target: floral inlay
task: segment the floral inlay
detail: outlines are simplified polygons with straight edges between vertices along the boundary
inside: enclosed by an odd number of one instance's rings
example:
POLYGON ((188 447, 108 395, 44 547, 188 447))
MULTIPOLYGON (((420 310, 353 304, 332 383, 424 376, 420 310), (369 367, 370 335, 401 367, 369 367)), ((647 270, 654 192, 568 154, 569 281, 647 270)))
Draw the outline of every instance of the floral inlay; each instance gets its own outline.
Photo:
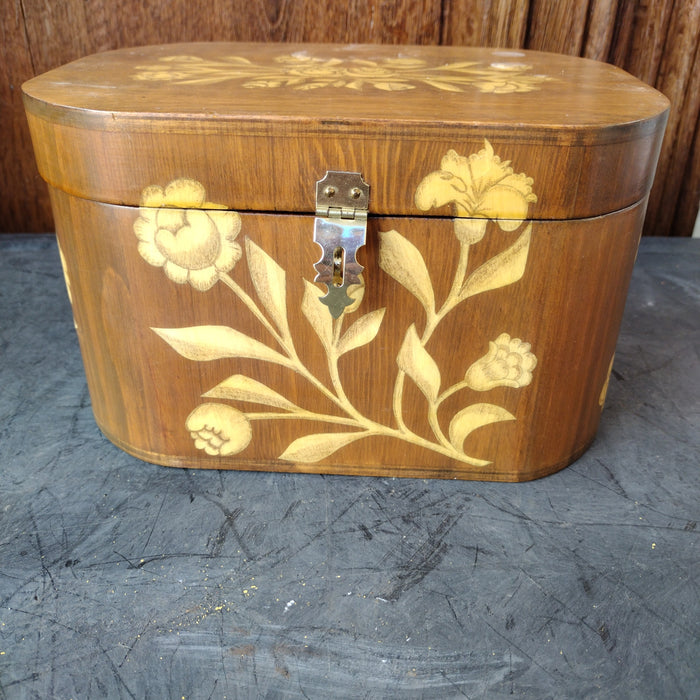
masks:
MULTIPOLYGON (((60 242, 58 242, 58 250, 66 288, 68 298, 72 307, 73 301, 72 287, 67 262, 61 247, 60 242)), ((74 326, 77 332, 79 330, 74 313, 73 320, 74 326)))
POLYGON ((604 383, 599 396, 599 404, 601 411, 604 406, 607 394, 614 361, 615 354, 613 352, 613 356, 611 358, 604 383))
POLYGON ((252 437, 252 430, 249 422, 244 414, 236 409, 225 404, 205 403, 195 408, 186 420, 186 425, 197 448, 203 450, 210 455, 226 456, 236 454, 247 447, 252 437))
MULTIPOLYGON (((515 230, 526 217, 529 204, 538 201, 532 190, 533 179, 523 174, 515 174, 508 160, 504 163, 494 153, 490 143, 486 142, 485 148, 467 158, 458 155, 453 149, 441 160, 440 171, 432 173, 421 182, 416 192, 415 202, 422 211, 452 203, 457 217, 472 217, 494 219, 503 230, 515 230)), ((461 226, 468 230, 460 234, 473 243, 478 241, 470 230, 471 222, 462 222, 461 226)))
MULTIPOLYGON (((306 279, 299 304, 325 356, 330 381, 315 376, 298 355, 287 315, 286 271, 253 240, 245 238, 245 261, 257 299, 248 294, 229 274, 244 254, 236 239, 241 226, 239 216, 207 201, 203 185, 192 180, 177 180, 163 188, 153 186, 144 190, 140 215, 134 225, 142 258, 163 270, 173 282, 188 283, 203 293, 221 281, 256 318, 271 341, 268 345, 230 326, 218 325, 152 329, 180 355, 194 362, 244 358, 274 364, 297 374, 339 411, 325 414, 316 402, 311 406, 301 406, 257 380, 239 373, 227 377, 202 395, 207 401, 191 410, 185 425, 197 448, 209 455, 227 457, 244 451, 255 438, 254 421, 296 420, 325 425, 328 429, 298 437, 278 457, 296 463, 317 463, 356 441, 375 435, 398 440, 480 468, 492 462, 466 454, 464 444, 471 432, 494 423, 516 420, 516 416, 500 405, 470 399, 501 386, 515 391, 530 385, 538 361, 529 343, 504 332, 488 343, 486 355, 478 356, 483 340, 471 350, 472 361, 460 382, 443 388, 442 373, 429 348, 429 342, 442 320, 467 299, 519 282, 525 272, 533 226, 526 219, 528 204, 537 200, 532 191, 532 180, 499 160, 488 141, 482 150, 466 159, 451 151, 443 158, 440 169, 426 176, 418 186, 415 200, 422 209, 452 203, 456 217, 453 222, 458 253, 450 291, 439 304, 425 258, 414 244, 395 230, 380 233, 379 267, 419 303, 425 315, 407 326, 396 361, 391 420, 381 424, 360 413, 347 396, 339 366, 340 357, 370 343, 380 334, 386 308, 375 309, 352 320, 363 304, 365 281, 348 292, 355 301, 335 320, 320 299, 322 291, 306 279), (427 405, 427 438, 405 423, 403 408, 406 379, 416 385, 427 405), (487 236, 492 225, 514 238, 500 251, 472 270, 469 264, 469 250, 487 236), (455 395, 464 396, 463 408, 445 417, 445 399, 455 395), (268 410, 244 411, 230 404, 255 403, 268 410)), ((460 348, 460 355, 470 354, 469 348, 460 348)))
POLYGON ((134 230, 140 241, 139 252, 146 261, 157 267, 163 267, 167 277, 177 283, 188 283, 200 291, 208 291, 218 279, 219 274, 230 271, 242 255, 241 246, 236 242, 241 226, 240 216, 236 212, 224 210, 224 206, 206 202, 204 187, 198 182, 187 179, 180 179, 170 183, 165 189, 157 186, 148 187, 142 193, 140 215, 134 225, 134 230))
POLYGON ((244 80, 243 88, 277 88, 286 87, 298 90, 311 90, 321 88, 337 88, 360 90, 367 86, 386 91, 401 91, 413 89, 419 85, 428 86, 442 91, 461 92, 466 88, 472 88, 484 93, 508 93, 537 91, 543 82, 551 80, 549 76, 532 73, 532 66, 521 62, 499 61, 491 62, 463 61, 433 65, 423 59, 404 57, 370 60, 355 58, 321 58, 302 51, 289 55, 278 56, 267 64, 256 63, 242 56, 227 56, 216 59, 207 59, 197 56, 164 56, 153 64, 140 66, 133 77, 138 80, 172 82, 178 84, 210 84, 233 80, 244 80))
POLYGON ((470 366, 465 375, 465 384, 476 391, 485 391, 500 386, 519 388, 529 385, 532 380, 532 372, 536 365, 537 361, 534 355, 530 350, 530 343, 523 342, 518 338, 513 339, 506 333, 502 333, 496 340, 489 343, 489 352, 470 366))

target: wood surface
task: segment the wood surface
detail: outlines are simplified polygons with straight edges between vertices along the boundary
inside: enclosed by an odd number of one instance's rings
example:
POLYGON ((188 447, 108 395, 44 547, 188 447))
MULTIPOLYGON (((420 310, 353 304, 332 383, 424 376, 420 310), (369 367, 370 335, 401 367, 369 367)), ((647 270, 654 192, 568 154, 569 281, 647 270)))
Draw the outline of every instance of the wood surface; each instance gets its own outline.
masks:
POLYGON ((50 185, 58 236, 97 423, 114 443, 142 459, 173 466, 524 481, 553 472, 580 456, 593 439, 605 398, 625 298, 669 104, 664 96, 617 68, 591 60, 526 51, 369 45, 196 43, 106 52, 51 71, 23 85, 39 170, 50 185), (332 317, 313 281, 321 253, 312 236, 317 182, 327 169, 359 171, 371 187, 367 243, 359 252, 364 270, 332 317))
POLYGON ((0 203, 0 231, 53 230, 46 189, 35 169, 18 87, 24 80, 81 56, 118 47, 188 40, 317 41, 481 45, 536 49, 580 55, 614 63, 663 91, 671 98, 672 109, 644 231, 656 235, 690 235, 697 210, 700 185, 697 84, 698 16, 699 0, 670 0, 642 4, 628 0, 577 0, 571 4, 552 1, 452 0, 393 3, 268 2, 200 3, 125 2, 115 5, 93 0, 86 2, 43 3, 36 0, 8 0, 0 25, 0 120, 3 126, 0 151, 0 181, 5 195, 0 203))
MULTIPOLYGON (((578 58, 531 52, 452 47, 416 47, 409 49, 370 45, 352 47, 323 45, 213 43, 169 45, 104 53, 61 67, 26 83, 23 88, 40 172, 53 187, 95 201, 138 206, 145 187, 187 176, 204 184, 212 200, 239 211, 314 211, 314 183, 331 170, 360 172, 372 188, 370 211, 372 215, 451 215, 449 206, 419 207, 412 194, 422 178, 454 148, 463 156, 481 151, 485 143, 533 180, 537 193, 529 217, 535 219, 585 218, 609 213, 637 203, 648 194, 661 141, 668 102, 662 95, 613 66, 578 58)), ((500 211, 499 218, 518 218, 518 212, 500 211)))
POLYGON ((519 481, 539 477, 566 466, 588 447, 597 430, 643 217, 644 203, 604 217, 563 222, 494 222, 467 220, 467 233, 448 218, 375 217, 370 221, 367 246, 361 250, 365 296, 333 325, 312 281, 318 250, 311 237, 313 216, 244 214, 230 246, 240 246, 225 269, 204 282, 172 248, 162 257, 154 248, 166 218, 186 216, 177 210, 136 209, 92 202, 52 189, 60 243, 95 415, 103 432, 119 446, 142 459, 173 466, 519 481), (443 317, 433 311, 454 297, 454 281, 462 264, 471 293, 443 317))

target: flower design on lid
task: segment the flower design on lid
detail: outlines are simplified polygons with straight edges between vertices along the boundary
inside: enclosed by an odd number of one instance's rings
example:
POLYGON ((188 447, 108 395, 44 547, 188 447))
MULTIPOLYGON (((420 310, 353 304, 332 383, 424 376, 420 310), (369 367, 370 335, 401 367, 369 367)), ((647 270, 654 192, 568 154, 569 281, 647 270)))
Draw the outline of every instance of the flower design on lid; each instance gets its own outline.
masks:
MULTIPOLYGON (((537 197, 532 191, 533 179, 523 174, 515 174, 509 161, 503 161, 495 154, 489 141, 485 140, 485 147, 479 151, 466 157, 458 155, 456 151, 450 150, 442 159, 439 171, 432 172, 422 180, 417 189, 415 197, 416 204, 422 211, 452 203, 457 217, 474 217, 496 220, 502 230, 511 231, 516 230, 527 217, 529 204, 537 201, 537 197)), ((479 241, 470 231, 468 243, 479 241)))
POLYGON ((504 61, 499 62, 459 60, 445 63, 406 55, 391 57, 377 57, 313 55, 306 51, 300 51, 261 62, 242 56, 219 56, 212 58, 190 55, 175 55, 163 56, 151 64, 138 66, 133 78, 139 81, 170 82, 191 85, 207 85, 240 79, 244 88, 258 89, 285 88, 304 91, 328 88, 362 91, 369 87, 383 91, 405 91, 427 86, 438 91, 458 93, 471 89, 493 94, 524 93, 541 89, 541 84, 554 79, 550 76, 534 73, 532 65, 520 62, 504 61))

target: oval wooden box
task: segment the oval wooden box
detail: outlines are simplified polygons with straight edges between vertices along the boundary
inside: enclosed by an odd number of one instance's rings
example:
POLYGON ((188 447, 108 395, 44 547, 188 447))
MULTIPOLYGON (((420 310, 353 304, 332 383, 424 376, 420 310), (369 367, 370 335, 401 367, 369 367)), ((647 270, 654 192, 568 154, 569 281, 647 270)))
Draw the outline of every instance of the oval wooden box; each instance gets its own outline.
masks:
POLYGON ((599 422, 636 249, 669 107, 665 97, 613 66, 581 59, 534 52, 446 47, 218 44, 186 44, 118 50, 82 59, 31 80, 22 87, 39 170, 49 184, 66 277, 97 424, 114 444, 145 460, 173 466, 519 481, 552 473, 579 457, 592 442, 599 422), (363 276, 347 290, 350 305, 335 319, 321 300, 327 287, 314 283, 320 248, 313 240, 316 184, 329 171, 359 172, 370 186, 366 244, 358 254, 363 276))

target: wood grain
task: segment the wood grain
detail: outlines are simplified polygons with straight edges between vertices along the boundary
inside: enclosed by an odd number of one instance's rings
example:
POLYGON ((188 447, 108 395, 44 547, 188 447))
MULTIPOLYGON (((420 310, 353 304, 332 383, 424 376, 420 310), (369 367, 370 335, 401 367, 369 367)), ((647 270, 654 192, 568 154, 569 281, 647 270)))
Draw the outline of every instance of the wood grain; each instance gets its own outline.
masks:
POLYGON ((21 84, 35 73, 20 0, 15 0, 4 4, 5 9, 0 20, 0 126, 0 186, 4 194, 0 200, 0 231, 45 231, 54 230, 46 188, 37 171, 22 102, 21 84))
POLYGON ((660 144, 667 99, 610 65, 536 52, 505 52, 463 47, 418 47, 401 51, 400 57, 422 65, 406 72, 390 67, 398 55, 394 47, 370 45, 353 47, 304 44, 275 45, 210 43, 138 49, 100 54, 44 74, 24 85, 39 169, 50 185, 90 200, 137 206, 145 186, 168 183, 178 173, 205 183, 214 199, 238 211, 314 211, 312 184, 329 169, 359 171, 373 185, 372 214, 422 214, 408 192, 455 146, 467 155, 483 148, 485 138, 508 160, 521 164, 543 194, 533 209, 532 219, 588 218, 622 209, 646 197, 660 144), (288 74, 282 66, 292 53, 296 61, 322 61, 307 75, 303 64, 288 74), (442 65, 479 66, 478 74, 444 70, 442 65), (249 87, 249 76, 263 75, 275 84, 249 87), (330 95, 325 87, 312 88, 319 80, 336 85, 330 95), (370 65, 371 71, 360 88, 356 83, 370 65), (404 88, 396 91, 381 89, 388 82, 404 88), (201 104, 207 104, 212 116, 201 116, 201 104), (387 114, 401 115, 388 126, 387 114), (358 74, 354 61, 366 61, 358 74))
POLYGON ((550 0, 532 0, 529 15, 529 23, 526 47, 531 49, 551 51, 573 55, 580 55, 582 50, 588 7, 587 3, 579 2, 575 3, 557 2, 550 0))
POLYGON ((486 46, 513 48, 523 48, 527 31, 528 1, 514 3, 509 0, 452 0, 444 3, 442 34, 441 43, 449 45, 486 46))
POLYGON ((670 113, 665 139, 666 145, 659 160, 657 181, 650 198, 650 211, 646 224, 649 231, 663 230, 677 236, 682 233, 673 227, 681 192, 687 187, 691 195, 684 200, 687 207, 694 188, 697 202, 698 185, 697 174, 694 183, 687 182, 688 170, 695 167, 687 156, 693 153, 693 139, 697 128, 700 111, 700 78, 696 63, 697 53, 688 53, 688 46, 700 47, 700 3, 693 0, 683 0, 678 3, 670 23, 670 35, 675 37, 672 47, 663 55, 657 80, 661 90, 671 99, 673 107, 670 113))
POLYGON ((697 0, 669 0, 641 3, 630 0, 576 0, 571 3, 556 3, 551 0, 512 2, 505 0, 424 0, 407 2, 375 3, 365 0, 349 3, 273 0, 171 2, 126 0, 115 5, 96 0, 49 3, 38 0, 11 0, 0 21, 2 70, 1 101, 3 131, 0 136, 0 178, 6 192, 0 203, 0 231, 45 230, 53 228, 45 187, 36 174, 25 121, 13 87, 34 75, 90 53, 119 47, 188 40, 315 41, 487 45, 561 51, 612 62, 671 95, 674 111, 670 125, 671 137, 664 143, 657 185, 649 206, 646 232, 657 235, 690 235, 697 211, 697 181, 690 148, 699 123, 691 95, 693 71, 670 69, 697 54, 697 0), (688 177, 671 177, 672 173, 689 173, 688 177))
MULTIPOLYGON (((686 231, 692 231, 696 221, 695 210, 696 204, 700 199, 700 120, 696 119, 692 143, 687 160, 679 197, 675 212, 675 217, 670 230, 680 236, 686 231)), ((694 71, 689 96, 694 93, 697 98, 700 93, 700 75, 698 71, 694 71)), ((700 45, 695 55, 695 66, 700 65, 700 45)), ((689 123, 688 130, 692 129, 692 119, 688 118, 689 123)), ((684 111, 684 117, 688 113, 684 111)))
MULTIPOLYGON (((672 49, 672 44, 678 44, 679 38, 670 31, 669 26, 671 18, 675 12, 675 2, 659 2, 639 3, 632 0, 623 0, 618 6, 612 42, 607 57, 602 58, 621 67, 647 83, 658 87, 657 78, 660 64, 663 56, 672 49)), ((683 50, 687 51, 692 47, 685 45, 683 50)))
MULTIPOLYGON (((514 284, 467 301, 448 316, 426 346, 440 372, 443 389, 462 380, 466 368, 480 359, 504 331, 528 344, 539 359, 530 383, 520 389, 501 385, 486 391, 461 390, 443 401, 439 417, 444 429, 465 403, 488 401, 503 407, 516 418, 480 429, 467 437, 467 453, 490 464, 467 464, 399 438, 391 414, 398 358, 407 329, 414 323, 423 332, 423 311, 416 298, 378 266, 379 233, 395 229, 420 250, 434 283, 437 300, 447 296, 460 248, 450 219, 373 218, 364 255, 366 289, 359 309, 341 320, 346 330, 356 317, 385 309, 377 340, 343 355, 338 373, 354 411, 393 433, 367 436, 318 461, 281 458, 293 442, 312 434, 346 434, 359 428, 308 377, 317 377, 323 386, 335 386, 324 350, 302 310, 302 299, 318 253, 310 235, 311 216, 243 214, 241 236, 258 246, 286 270, 286 314, 305 372, 248 357, 194 361, 163 342, 170 329, 229 325, 273 351, 281 348, 242 300, 260 297, 260 289, 246 272, 249 256, 240 260, 229 274, 244 292, 232 294, 231 286, 220 282, 205 292, 169 280, 163 269, 146 263, 139 253, 134 228, 138 210, 96 203, 52 190, 60 245, 66 260, 75 317, 96 419, 105 434, 117 445, 142 459, 173 466, 188 467, 519 481, 535 478, 564 467, 586 449, 595 434, 601 411, 601 397, 611 363, 636 250, 644 205, 603 217, 555 223, 534 223, 526 274, 514 284), (300 407, 342 422, 333 426, 319 419, 265 420, 262 413, 271 409, 255 403, 216 402, 252 413, 252 440, 236 455, 210 455, 197 448, 187 422, 197 407, 212 401, 206 393, 232 375, 249 377, 300 407), (98 245, 83 231, 110 230, 98 245)), ((486 238, 471 248, 469 269, 475 271, 524 233, 501 231, 493 222, 486 238)), ((403 393, 404 417, 410 430, 428 440, 424 395, 407 379, 403 393)))
MULTIPOLYGON (((599 421, 647 199, 668 110, 668 99, 614 66, 575 57, 538 52, 459 47, 205 42, 120 50, 79 59, 22 85, 39 169, 50 185, 59 242, 96 421, 114 443, 141 459, 172 466, 521 481, 552 473, 579 457, 592 441, 599 421), (373 189, 365 243, 347 295, 332 316, 314 281, 320 259, 314 222, 316 183, 328 168, 361 172, 373 189)), ((345 233, 330 208, 321 227, 339 236, 328 258, 341 249, 345 233)))
POLYGON ((588 13, 586 32, 582 54, 584 57, 603 61, 607 60, 616 26, 616 16, 618 9, 618 0, 591 0, 588 13))

